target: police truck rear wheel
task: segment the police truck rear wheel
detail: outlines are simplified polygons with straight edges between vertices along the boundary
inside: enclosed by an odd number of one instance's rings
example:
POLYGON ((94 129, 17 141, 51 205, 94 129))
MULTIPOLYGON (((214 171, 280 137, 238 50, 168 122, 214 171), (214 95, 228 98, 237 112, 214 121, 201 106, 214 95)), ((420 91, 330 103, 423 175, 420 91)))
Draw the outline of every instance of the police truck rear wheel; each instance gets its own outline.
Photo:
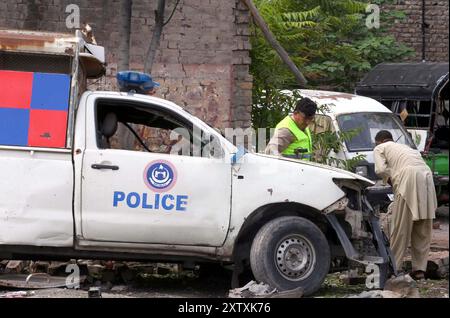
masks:
POLYGON ((330 264, 330 252, 328 243, 326 238, 319 228, 315 224, 308 220, 300 217, 281 217, 271 221, 262 227, 255 237, 251 247, 250 260, 252 270, 254 275, 258 282, 263 282, 282 291, 291 290, 302 286, 305 295, 310 295, 318 290, 322 284, 329 270, 330 264))

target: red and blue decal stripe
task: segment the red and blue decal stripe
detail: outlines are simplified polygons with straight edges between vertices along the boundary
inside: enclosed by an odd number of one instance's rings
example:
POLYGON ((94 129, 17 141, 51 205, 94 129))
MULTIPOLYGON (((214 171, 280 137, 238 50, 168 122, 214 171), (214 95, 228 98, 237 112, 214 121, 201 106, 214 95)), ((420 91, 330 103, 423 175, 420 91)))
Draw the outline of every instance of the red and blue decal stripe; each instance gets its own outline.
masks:
POLYGON ((0 70, 0 145, 37 147, 64 148, 66 144, 66 137, 71 75, 10 71, 0 70))

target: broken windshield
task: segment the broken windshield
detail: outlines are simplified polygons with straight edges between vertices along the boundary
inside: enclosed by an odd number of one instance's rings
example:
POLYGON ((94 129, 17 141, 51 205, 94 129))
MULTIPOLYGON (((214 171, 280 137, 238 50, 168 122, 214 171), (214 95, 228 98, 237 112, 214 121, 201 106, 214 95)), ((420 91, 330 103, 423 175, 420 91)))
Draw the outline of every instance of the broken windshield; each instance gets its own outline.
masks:
POLYGON ((411 138, 406 131, 399 120, 391 113, 354 113, 337 116, 337 120, 341 131, 346 132, 354 131, 356 135, 346 141, 346 146, 350 152, 361 151, 372 151, 375 146, 375 137, 378 132, 382 130, 386 130, 390 132, 396 142, 408 145, 413 148, 416 148, 411 138))

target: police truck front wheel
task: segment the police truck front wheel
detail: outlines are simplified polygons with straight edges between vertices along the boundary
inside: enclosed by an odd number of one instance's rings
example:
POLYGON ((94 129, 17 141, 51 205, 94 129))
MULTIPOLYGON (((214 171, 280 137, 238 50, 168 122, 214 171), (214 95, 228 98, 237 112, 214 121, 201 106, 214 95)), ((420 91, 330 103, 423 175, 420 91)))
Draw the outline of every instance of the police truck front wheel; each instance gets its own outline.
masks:
POLYGON ((269 222, 260 229, 253 241, 250 254, 250 260, 252 271, 257 281, 266 283, 280 291, 291 290, 302 286, 305 295, 310 295, 317 291, 321 286, 330 268, 330 249, 326 238, 320 229, 313 223, 305 218, 297 217, 280 217, 269 222))

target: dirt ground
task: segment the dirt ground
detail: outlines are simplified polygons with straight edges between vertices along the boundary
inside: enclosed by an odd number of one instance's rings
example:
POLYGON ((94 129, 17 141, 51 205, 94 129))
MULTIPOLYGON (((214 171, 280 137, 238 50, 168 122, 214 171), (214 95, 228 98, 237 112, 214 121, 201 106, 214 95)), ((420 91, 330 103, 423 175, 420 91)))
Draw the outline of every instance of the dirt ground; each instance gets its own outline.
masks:
MULTIPOLYGON (((183 278, 179 279, 167 278, 155 278, 149 279, 137 284, 129 285, 119 285, 111 287, 106 285, 102 285, 102 298, 218 298, 227 297, 229 289, 229 276, 225 270, 214 278, 183 278)), ((323 298, 338 298, 347 297, 351 295, 356 295, 368 290, 365 284, 351 285, 344 284, 340 278, 343 273, 335 273, 327 276, 325 282, 320 290, 312 297, 323 298)), ((421 298, 449 298, 449 278, 438 280, 426 280, 417 282, 421 298)), ((68 289, 45 289, 29 291, 29 298, 88 298, 88 293, 87 289, 72 290, 68 289)), ((0 290, 0 297, 14 291, 15 290, 0 290)))
MULTIPOLYGON (((199 275, 193 271, 183 272, 179 274, 156 275, 152 274, 139 274, 133 282, 125 285, 114 285, 110 283, 96 284, 102 289, 102 298, 216 298, 227 297, 230 288, 231 272, 218 266, 210 270, 208 275, 199 275)), ((328 275, 322 287, 313 297, 324 298, 332 298, 347 297, 351 295, 357 295, 368 290, 365 284, 349 285, 345 284, 342 279, 343 272, 328 275)), ((449 281, 448 276, 444 279, 419 281, 417 286, 421 297, 426 298, 449 298, 449 281)), ((87 298, 89 285, 77 290, 60 288, 40 290, 28 290, 29 295, 21 295, 30 298, 87 298)), ((448 257, 449 241, 449 228, 448 219, 439 219, 439 229, 433 229, 432 255, 442 257, 441 254, 448 257)), ((20 290, 7 289, 0 287, 0 298, 6 295, 20 290)))

